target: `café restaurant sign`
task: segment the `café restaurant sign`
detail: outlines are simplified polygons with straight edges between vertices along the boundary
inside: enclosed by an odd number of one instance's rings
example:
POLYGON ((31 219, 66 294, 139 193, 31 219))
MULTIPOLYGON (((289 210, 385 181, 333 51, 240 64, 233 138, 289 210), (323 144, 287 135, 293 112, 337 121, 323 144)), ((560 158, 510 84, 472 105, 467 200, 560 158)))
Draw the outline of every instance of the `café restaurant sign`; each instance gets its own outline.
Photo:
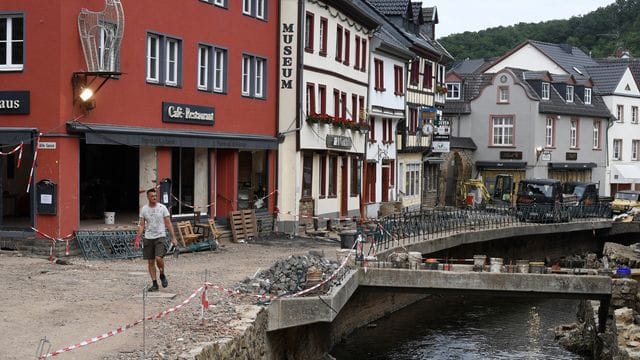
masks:
POLYGON ((214 125, 215 117, 215 108, 213 107, 165 102, 164 102, 162 104, 162 118, 163 122, 170 122, 185 123, 207 125, 214 125))
POLYGON ((0 115, 29 114, 30 110, 30 91, 0 91, 0 115))

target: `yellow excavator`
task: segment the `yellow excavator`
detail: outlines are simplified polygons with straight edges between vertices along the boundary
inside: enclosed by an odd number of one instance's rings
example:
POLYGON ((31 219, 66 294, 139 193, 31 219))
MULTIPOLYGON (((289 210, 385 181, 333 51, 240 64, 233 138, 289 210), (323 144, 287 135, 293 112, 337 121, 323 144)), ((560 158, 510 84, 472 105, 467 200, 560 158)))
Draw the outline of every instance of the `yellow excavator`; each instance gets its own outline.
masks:
POLYGON ((484 208, 488 204, 512 204, 514 188, 513 176, 508 174, 499 174, 496 177, 493 193, 490 193, 486 187, 482 179, 469 179, 462 181, 459 187, 458 192, 459 203, 467 207, 473 207, 484 208))

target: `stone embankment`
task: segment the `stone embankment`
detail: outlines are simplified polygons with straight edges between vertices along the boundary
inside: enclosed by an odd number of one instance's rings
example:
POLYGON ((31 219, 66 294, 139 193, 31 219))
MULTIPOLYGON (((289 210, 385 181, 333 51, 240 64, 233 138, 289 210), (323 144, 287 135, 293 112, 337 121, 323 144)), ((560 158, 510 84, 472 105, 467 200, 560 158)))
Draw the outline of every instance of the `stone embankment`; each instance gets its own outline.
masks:
MULTIPOLYGON (((598 301, 583 301, 578 311, 578 323, 558 327, 554 330, 559 343, 574 352, 590 356, 596 359, 613 359, 617 360, 640 359, 640 306, 639 287, 634 270, 640 268, 640 243, 627 246, 614 243, 606 243, 603 250, 604 260, 601 264, 612 270, 612 295, 608 313, 608 318, 605 332, 598 335, 598 309, 600 305, 598 301), (615 270, 619 268, 632 268, 631 277, 616 275, 615 270)), ((594 261, 591 255, 591 264, 598 264, 598 261, 594 261)))

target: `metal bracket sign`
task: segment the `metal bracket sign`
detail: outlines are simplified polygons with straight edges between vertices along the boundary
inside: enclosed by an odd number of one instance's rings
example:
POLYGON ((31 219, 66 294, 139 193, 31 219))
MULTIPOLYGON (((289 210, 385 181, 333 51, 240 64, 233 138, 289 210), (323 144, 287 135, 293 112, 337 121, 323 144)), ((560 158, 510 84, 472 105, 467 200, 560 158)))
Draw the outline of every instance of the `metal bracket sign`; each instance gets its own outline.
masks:
POLYGON ((352 145, 352 140, 350 137, 337 135, 327 135, 326 138, 326 147, 330 148, 347 149, 351 149, 352 145))

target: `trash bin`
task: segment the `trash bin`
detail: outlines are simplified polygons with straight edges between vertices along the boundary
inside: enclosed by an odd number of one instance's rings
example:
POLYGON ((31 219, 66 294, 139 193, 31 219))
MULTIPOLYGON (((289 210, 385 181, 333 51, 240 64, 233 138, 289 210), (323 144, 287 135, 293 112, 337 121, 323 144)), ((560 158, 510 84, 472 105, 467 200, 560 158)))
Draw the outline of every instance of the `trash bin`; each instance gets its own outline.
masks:
POLYGON ((344 231, 340 232, 341 246, 342 249, 352 249, 356 240, 357 235, 357 231, 355 230, 346 230, 348 231, 344 231))

